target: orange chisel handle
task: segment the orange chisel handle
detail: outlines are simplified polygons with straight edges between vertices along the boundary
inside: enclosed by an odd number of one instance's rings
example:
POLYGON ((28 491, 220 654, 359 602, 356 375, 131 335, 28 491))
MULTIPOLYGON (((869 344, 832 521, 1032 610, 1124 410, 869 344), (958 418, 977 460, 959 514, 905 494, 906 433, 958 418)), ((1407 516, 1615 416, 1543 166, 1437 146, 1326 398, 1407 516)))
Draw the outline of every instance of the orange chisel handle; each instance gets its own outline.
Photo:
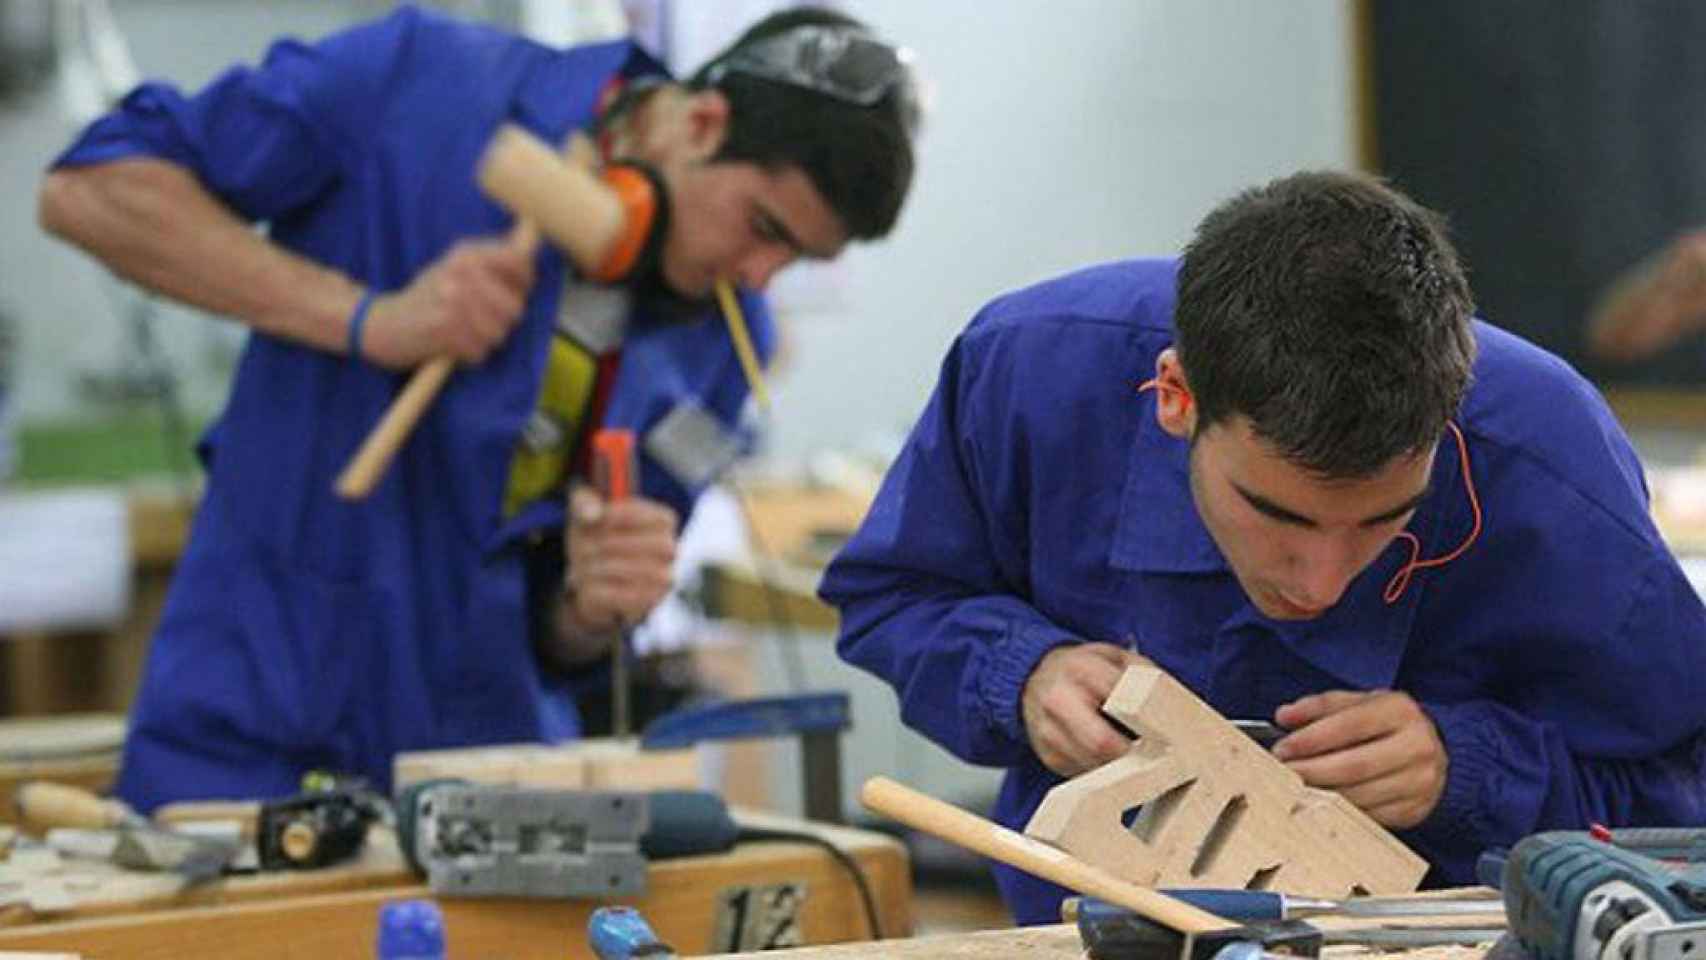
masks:
POLYGON ((625 500, 636 492, 637 483, 635 455, 635 437, 631 430, 619 428, 601 428, 592 437, 592 471, 595 488, 609 501, 625 500))
MULTIPOLYGON (((592 436, 591 469, 594 485, 609 503, 625 500, 637 492, 637 469, 635 457, 635 438, 632 430, 617 428, 602 428, 592 436)), ((624 627, 622 639, 612 646, 612 734, 618 738, 626 738, 632 734, 629 673, 626 652, 628 631, 624 627)))

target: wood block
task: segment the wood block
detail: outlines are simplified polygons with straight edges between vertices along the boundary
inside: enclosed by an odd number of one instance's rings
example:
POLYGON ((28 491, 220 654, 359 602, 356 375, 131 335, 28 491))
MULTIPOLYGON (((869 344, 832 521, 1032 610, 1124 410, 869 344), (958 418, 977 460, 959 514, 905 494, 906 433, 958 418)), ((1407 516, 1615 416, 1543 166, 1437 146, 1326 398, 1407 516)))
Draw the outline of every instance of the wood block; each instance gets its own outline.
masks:
POLYGON ((780 622, 799 629, 832 632, 838 628, 839 616, 835 609, 817 598, 815 592, 821 575, 817 570, 773 563, 763 574, 744 563, 726 562, 709 563, 702 569, 700 589, 706 613, 713 618, 739 622, 761 627, 775 627, 780 622))
POLYGON ((392 766, 396 790, 426 779, 453 777, 480 783, 564 789, 611 790, 695 789, 701 784, 696 750, 641 751, 636 740, 592 739, 552 745, 531 743, 399 753, 392 766))
POLYGON ((802 566, 821 567, 828 558, 813 542, 826 535, 836 540, 843 540, 852 535, 868 512, 875 489, 855 491, 830 487, 812 487, 795 484, 754 482, 743 484, 745 511, 749 520, 749 533, 762 553, 802 566))
POLYGON ((1131 881, 1150 886, 1253 888, 1335 898, 1361 893, 1400 893, 1415 890, 1428 865, 1339 794, 1305 786, 1300 777, 1231 725, 1177 681, 1154 667, 1129 667, 1103 707, 1139 736, 1126 756, 1059 785, 1047 795, 1024 832, 1131 881))

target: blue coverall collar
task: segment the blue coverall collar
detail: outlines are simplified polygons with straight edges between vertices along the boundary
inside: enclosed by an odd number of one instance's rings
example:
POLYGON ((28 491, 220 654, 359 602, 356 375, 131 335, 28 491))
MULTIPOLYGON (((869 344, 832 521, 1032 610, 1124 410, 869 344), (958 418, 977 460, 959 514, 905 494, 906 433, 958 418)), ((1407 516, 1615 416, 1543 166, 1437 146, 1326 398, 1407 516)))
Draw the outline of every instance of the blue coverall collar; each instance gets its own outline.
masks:
POLYGON ((1128 462, 1128 474, 1122 495, 1118 525, 1112 544, 1110 563, 1114 568, 1138 573, 1193 573, 1230 572, 1225 559, 1200 519, 1189 488, 1188 471, 1189 442, 1166 433, 1155 420, 1153 394, 1144 394, 1138 401, 1142 417, 1128 462))
POLYGON ((565 85, 552 75, 558 72, 571 75, 585 75, 589 70, 588 58, 592 58, 590 70, 596 73, 605 73, 625 81, 641 77, 671 77, 664 67, 630 38, 601 44, 573 48, 573 57, 554 57, 540 61, 517 88, 510 114, 525 126, 550 136, 566 137, 573 119, 596 114, 601 90, 593 90, 594 101, 586 102, 562 96, 565 85))

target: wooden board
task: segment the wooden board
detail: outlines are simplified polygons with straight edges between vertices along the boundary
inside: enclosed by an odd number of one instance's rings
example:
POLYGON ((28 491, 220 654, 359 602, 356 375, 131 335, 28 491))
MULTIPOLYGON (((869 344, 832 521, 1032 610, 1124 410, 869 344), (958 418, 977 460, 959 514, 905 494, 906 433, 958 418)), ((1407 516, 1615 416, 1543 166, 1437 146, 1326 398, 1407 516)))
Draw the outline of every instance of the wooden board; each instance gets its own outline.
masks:
POLYGON ((1398 893, 1414 890, 1427 868, 1426 863, 1337 793, 1305 787, 1300 777, 1231 725, 1177 681, 1154 667, 1128 667, 1103 709, 1139 735, 1126 756, 1057 786, 1046 797, 1024 832, 1143 886, 1218 887, 1273 889, 1297 895, 1343 897, 1357 892, 1398 893), (1128 828, 1126 816, 1141 805, 1141 812, 1128 828))
POLYGON ((817 570, 773 563, 763 575, 747 564, 719 562, 707 564, 702 571, 700 591, 706 613, 711 617, 765 627, 775 627, 779 621, 795 628, 831 632, 838 630, 839 620, 836 610, 818 599, 815 592, 821 575, 817 570))
POLYGON ((54 716, 15 718, 0 721, 0 764, 24 764, 57 761, 116 758, 123 745, 126 729, 125 716, 117 713, 85 713, 54 716))
POLYGON ((639 750, 637 740, 602 738, 554 744, 527 743, 399 753, 392 764, 395 789, 428 779, 455 777, 477 783, 592 790, 603 789, 641 790, 662 789, 697 789, 700 785, 699 763, 694 749, 647 751, 639 750))
MULTIPOLYGON (((395 900, 431 896, 423 886, 402 886, 309 896, 274 895, 243 903, 161 910, 0 929, 0 950, 73 950, 105 960, 311 958, 315 960, 370 959, 381 905, 395 900)), ((730 915, 729 899, 772 885, 797 884, 802 894, 794 920, 806 944, 863 939, 869 932, 851 875, 825 851, 808 843, 746 843, 727 854, 663 861, 651 866, 646 896, 620 901, 640 908, 659 935, 689 954, 713 951, 719 915, 730 915)), ((509 899, 442 899, 451 956, 551 960, 586 956, 586 922, 598 902, 509 899)), ((910 933, 910 870, 904 847, 885 835, 742 811, 737 819, 752 826, 810 831, 847 851, 864 868, 886 931, 910 933)))
POLYGON ((834 548, 851 536, 865 517, 881 477, 880 472, 872 471, 870 480, 859 489, 776 482, 745 482, 740 487, 750 524, 749 533, 758 552, 795 567, 822 568, 834 548))

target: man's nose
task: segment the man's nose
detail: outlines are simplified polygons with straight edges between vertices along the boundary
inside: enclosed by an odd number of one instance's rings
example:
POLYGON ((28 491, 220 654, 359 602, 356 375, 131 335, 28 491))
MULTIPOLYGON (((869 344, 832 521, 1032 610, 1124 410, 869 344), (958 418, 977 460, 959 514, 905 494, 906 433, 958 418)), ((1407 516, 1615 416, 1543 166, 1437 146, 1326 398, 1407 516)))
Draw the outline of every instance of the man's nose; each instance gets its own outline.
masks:
POLYGON ((1313 610, 1325 609, 1337 603, 1351 582, 1360 572, 1364 565, 1362 557, 1355 544, 1324 537, 1310 543, 1297 555, 1290 601, 1313 610))
POLYGON ((765 245, 746 254, 739 262, 735 274, 742 285, 750 290, 763 290, 774 276, 774 275, 793 260, 793 252, 788 248, 778 245, 765 245))

